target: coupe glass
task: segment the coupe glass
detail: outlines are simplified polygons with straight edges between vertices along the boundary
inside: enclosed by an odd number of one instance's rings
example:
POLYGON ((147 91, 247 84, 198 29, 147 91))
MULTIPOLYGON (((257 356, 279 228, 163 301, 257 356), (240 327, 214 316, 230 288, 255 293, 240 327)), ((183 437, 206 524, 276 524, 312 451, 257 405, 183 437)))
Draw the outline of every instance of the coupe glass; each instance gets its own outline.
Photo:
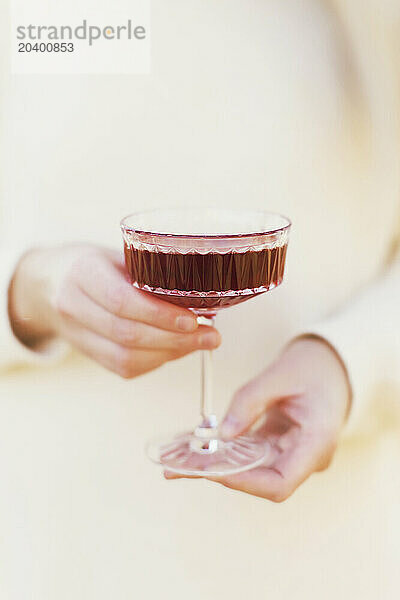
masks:
MULTIPOLYGON (((287 218, 278 214, 260 211, 207 208, 189 209, 155 209, 130 215, 121 221, 126 263, 132 285, 167 301, 192 310, 202 324, 213 325, 217 311, 244 301, 277 287, 283 279, 289 232, 291 224, 287 218)), ((172 472, 184 475, 203 476, 221 476, 248 470, 268 460, 269 444, 248 434, 227 441, 219 436, 217 419, 212 407, 212 351, 202 351, 202 359, 200 423, 193 431, 149 443, 146 449, 150 458, 172 472)))

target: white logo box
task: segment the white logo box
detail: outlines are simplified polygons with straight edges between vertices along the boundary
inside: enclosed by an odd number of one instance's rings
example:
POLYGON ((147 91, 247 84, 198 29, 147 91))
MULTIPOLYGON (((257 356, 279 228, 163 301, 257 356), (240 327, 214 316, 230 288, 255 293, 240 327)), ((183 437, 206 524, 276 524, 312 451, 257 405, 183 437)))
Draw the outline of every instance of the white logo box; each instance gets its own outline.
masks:
POLYGON ((150 0, 69 0, 63 3, 52 0, 11 0, 11 65, 13 73, 30 74, 75 74, 79 73, 118 74, 130 73, 145 74, 150 73, 151 63, 150 0))

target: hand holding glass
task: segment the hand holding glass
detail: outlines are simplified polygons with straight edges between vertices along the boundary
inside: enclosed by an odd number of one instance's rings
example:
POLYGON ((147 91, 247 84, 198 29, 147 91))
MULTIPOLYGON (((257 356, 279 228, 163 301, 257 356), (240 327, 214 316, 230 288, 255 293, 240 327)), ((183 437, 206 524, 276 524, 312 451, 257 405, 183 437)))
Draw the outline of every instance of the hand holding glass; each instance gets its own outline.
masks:
MULTIPOLYGON (((160 298, 194 311, 203 323, 213 324, 217 312, 223 308, 242 302, 277 287, 283 279, 289 232, 291 224, 287 218, 274 213, 255 211, 211 209, 161 209, 129 215, 121 222, 126 263, 131 282, 135 287, 156 295, 160 298)), ((251 469, 265 461, 269 450, 268 443, 247 435, 228 440, 222 440, 218 433, 217 419, 212 410, 211 351, 202 351, 202 381, 201 422, 193 432, 181 434, 170 439, 148 444, 148 455, 170 471, 183 475, 204 476, 221 476, 251 469)))

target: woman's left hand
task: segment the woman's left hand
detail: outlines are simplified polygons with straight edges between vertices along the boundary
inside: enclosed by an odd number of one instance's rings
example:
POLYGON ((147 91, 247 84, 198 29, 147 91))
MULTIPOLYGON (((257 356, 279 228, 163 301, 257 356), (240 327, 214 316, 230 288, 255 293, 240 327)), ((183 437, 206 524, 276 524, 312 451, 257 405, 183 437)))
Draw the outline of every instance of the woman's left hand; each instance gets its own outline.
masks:
MULTIPOLYGON (((225 486, 278 502, 285 500, 313 473, 324 469, 329 465, 335 450, 339 436, 349 410, 350 392, 347 374, 338 356, 332 348, 320 338, 307 337, 294 340, 276 361, 257 377, 237 392, 220 429, 221 434, 226 438, 234 437, 246 431, 264 415, 263 421, 254 434, 270 441, 274 455, 267 465, 234 475, 211 479, 225 486)), ((166 479, 177 478, 171 473, 165 472, 166 479)))

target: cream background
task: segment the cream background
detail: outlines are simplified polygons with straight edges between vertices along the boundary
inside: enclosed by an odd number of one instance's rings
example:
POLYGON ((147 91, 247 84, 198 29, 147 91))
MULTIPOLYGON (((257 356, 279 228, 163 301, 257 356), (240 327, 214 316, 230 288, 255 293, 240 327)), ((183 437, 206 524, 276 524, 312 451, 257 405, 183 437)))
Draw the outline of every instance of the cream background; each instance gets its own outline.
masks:
MULTIPOLYGON (((6 599, 168 598, 241 597, 381 599, 398 597, 399 499, 398 395, 399 377, 398 321, 399 276, 394 269, 386 282, 371 286, 386 261, 397 235, 399 204, 398 89, 398 7, 392 2, 323 3, 314 1, 152 1, 153 60, 151 76, 9 76, 4 53, 2 108, 2 265, 11 265, 27 245, 79 239, 110 245, 120 244, 119 217, 138 208, 172 204, 262 207, 288 214, 294 220, 285 285, 270 294, 221 314, 219 321, 224 343, 215 356, 217 409, 221 415, 235 389, 264 366, 282 344, 299 330, 323 330, 345 356, 356 391, 352 436, 342 443, 332 468, 310 479, 285 505, 275 505, 202 482, 165 482, 143 455, 143 444, 152 434, 192 424, 196 416, 198 368, 196 355, 128 383, 75 355, 56 367, 8 369, 0 378, 0 464, 3 490, 0 496, 0 590, 6 599), (370 286, 360 308, 353 296, 366 284, 370 286), (332 309, 340 312, 330 322, 325 319, 332 309)), ((11 359, 11 337, 4 310, 1 322, 2 366, 10 368, 22 359, 11 359)), ((4 274, 2 293, 5 298, 7 278, 4 274)))

